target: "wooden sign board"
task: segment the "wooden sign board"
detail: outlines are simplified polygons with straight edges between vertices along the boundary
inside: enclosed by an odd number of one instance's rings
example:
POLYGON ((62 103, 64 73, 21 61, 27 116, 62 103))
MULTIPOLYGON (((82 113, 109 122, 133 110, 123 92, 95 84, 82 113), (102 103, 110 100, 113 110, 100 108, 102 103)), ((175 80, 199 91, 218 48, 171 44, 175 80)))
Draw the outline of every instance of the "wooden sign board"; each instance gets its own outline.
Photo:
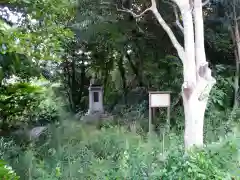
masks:
POLYGON ((167 124, 170 125, 170 108, 171 104, 170 95, 171 92, 165 91, 152 91, 154 92, 149 92, 149 133, 151 132, 152 126, 152 108, 159 108, 163 107, 168 109, 167 112, 167 124))
POLYGON ((170 94, 163 94, 155 93, 151 93, 149 94, 150 98, 150 107, 169 107, 170 105, 170 94))

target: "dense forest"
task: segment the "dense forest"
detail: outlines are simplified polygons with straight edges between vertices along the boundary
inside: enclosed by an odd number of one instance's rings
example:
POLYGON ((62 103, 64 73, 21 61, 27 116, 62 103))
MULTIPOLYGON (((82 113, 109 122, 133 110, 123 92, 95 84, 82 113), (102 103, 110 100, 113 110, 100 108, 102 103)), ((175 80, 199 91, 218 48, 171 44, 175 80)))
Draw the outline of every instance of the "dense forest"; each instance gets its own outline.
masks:
POLYGON ((0 176, 2 180, 80 180, 84 179, 95 180, 159 180, 223 180, 240 179, 240 92, 239 88, 240 66, 240 0, 75 0, 0 0, 0 7, 0 176), (93 83, 103 86, 103 94, 104 117, 95 116, 90 120, 84 120, 89 109, 89 86, 93 83), (168 120, 166 108, 155 109, 151 127, 149 132, 149 91, 171 91, 170 119, 168 120))

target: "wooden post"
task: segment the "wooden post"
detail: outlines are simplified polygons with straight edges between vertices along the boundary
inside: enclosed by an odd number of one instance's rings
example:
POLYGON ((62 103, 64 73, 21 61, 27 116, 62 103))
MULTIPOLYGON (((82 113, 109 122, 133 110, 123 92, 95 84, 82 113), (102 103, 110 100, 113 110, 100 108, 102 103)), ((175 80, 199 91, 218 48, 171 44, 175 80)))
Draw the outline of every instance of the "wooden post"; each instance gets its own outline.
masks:
POLYGON ((152 127, 151 129, 152 125, 152 113, 151 102, 151 98, 149 93, 149 134, 151 134, 152 130, 151 132, 152 127))
POLYGON ((170 129, 170 109, 171 111, 170 107, 170 105, 167 109, 167 129, 168 133, 170 129))

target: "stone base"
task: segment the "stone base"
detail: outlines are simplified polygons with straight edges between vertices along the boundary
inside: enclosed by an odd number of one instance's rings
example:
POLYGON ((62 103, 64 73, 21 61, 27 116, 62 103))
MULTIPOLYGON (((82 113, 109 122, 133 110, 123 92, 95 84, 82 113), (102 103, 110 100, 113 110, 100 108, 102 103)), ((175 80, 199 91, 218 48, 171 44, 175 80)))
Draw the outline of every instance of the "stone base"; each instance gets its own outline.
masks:
POLYGON ((89 110, 91 109, 89 109, 86 114, 87 115, 91 115, 100 114, 104 114, 104 110, 98 111, 94 111, 96 112, 89 110))
POLYGON ((88 112, 87 111, 86 115, 81 118, 81 121, 86 122, 92 122, 101 121, 105 119, 112 119, 114 118, 110 115, 106 113, 97 112, 93 113, 88 114, 90 113, 88 112))

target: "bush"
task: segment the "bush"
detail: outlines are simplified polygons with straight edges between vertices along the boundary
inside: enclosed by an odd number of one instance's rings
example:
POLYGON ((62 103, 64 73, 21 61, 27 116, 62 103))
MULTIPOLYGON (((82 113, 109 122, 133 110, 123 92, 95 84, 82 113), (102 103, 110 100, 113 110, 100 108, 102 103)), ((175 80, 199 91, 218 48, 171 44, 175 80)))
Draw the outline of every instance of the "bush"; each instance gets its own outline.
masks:
POLYGON ((13 127, 17 127, 27 122, 30 114, 30 111, 35 107, 37 102, 36 97, 38 93, 39 95, 40 88, 23 83, 22 83, 11 85, 4 87, 1 88, 1 92, 0 102, 1 102, 0 106, 0 110, 2 115, 1 124, 2 129, 7 129, 13 127))
POLYGON ((4 161, 0 160, 0 179, 5 180, 19 180, 20 178, 20 177, 16 175, 16 174, 12 169, 11 167, 7 165, 4 161))
POLYGON ((63 112, 64 101, 60 98, 62 97, 57 97, 57 96, 54 90, 56 89, 55 85, 51 85, 53 86, 42 87, 42 89, 41 93, 37 97, 38 101, 37 106, 36 106, 34 111, 32 112, 35 119, 37 123, 41 124, 42 123, 46 123, 53 122, 59 120, 59 117, 63 115, 62 110, 63 112))
POLYGON ((59 108, 61 108, 61 105, 58 100, 54 95, 54 93, 51 87, 45 87, 37 86, 26 83, 19 83, 17 84, 10 85, 1 88, 0 105, 1 121, 0 119, 1 129, 5 130, 13 128, 18 128, 27 125, 32 125, 38 123, 44 123, 53 121, 58 119, 59 115, 59 108))
POLYGON ((205 151, 201 151, 197 152, 198 151, 191 152, 188 154, 184 154, 184 151, 176 151, 176 150, 170 152, 166 160, 166 162, 164 167, 160 172, 159 170, 158 176, 162 177, 162 179, 170 179, 175 180, 182 179, 191 180, 214 179, 218 180, 227 179, 231 179, 228 173, 226 173, 215 164, 213 162, 210 155, 206 152, 205 151))

